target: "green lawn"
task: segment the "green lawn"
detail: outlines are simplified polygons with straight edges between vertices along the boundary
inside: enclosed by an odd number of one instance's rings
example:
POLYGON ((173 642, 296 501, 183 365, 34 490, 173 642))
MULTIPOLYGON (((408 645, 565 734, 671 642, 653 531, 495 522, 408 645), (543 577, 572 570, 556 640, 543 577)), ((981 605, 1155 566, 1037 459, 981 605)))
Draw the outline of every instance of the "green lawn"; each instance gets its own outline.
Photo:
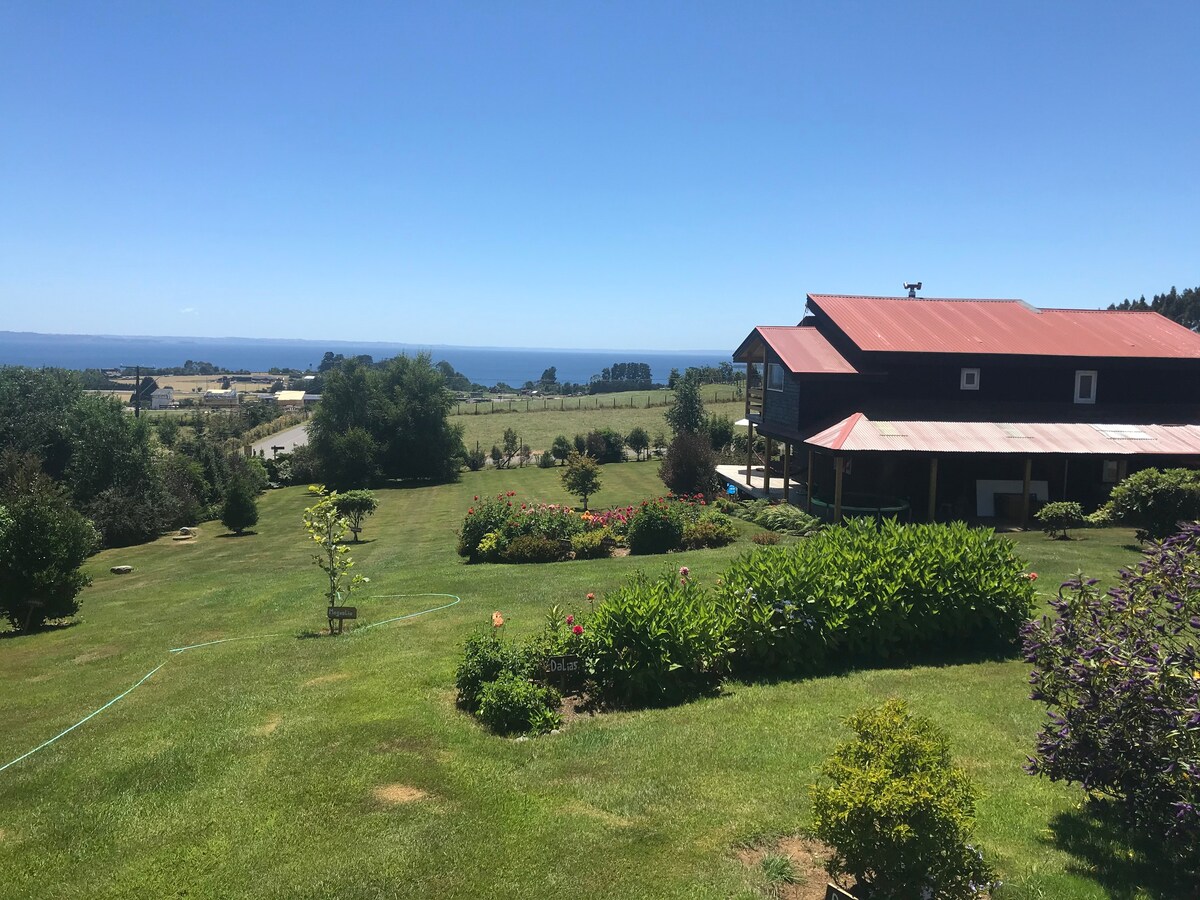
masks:
MULTIPOLYGON (((838 720, 859 705, 897 695, 946 725, 958 757, 981 784, 978 838, 1008 883, 997 898, 1136 898, 1136 870, 1064 852, 1055 838, 1075 812, 1081 793, 1026 776, 1020 768, 1043 714, 1026 696, 1026 663, 1013 661, 869 671, 772 685, 732 685, 722 696, 678 707, 577 719, 561 734, 522 742, 492 737, 454 707, 452 681, 459 645, 499 608, 517 635, 537 629, 548 604, 583 607, 586 591, 609 591, 639 567, 656 571, 687 564, 695 577, 710 581, 750 543, 653 559, 629 558, 531 566, 466 566, 453 552, 456 526, 474 496, 515 488, 523 497, 567 501, 553 470, 468 473, 458 485, 386 491, 353 556, 372 583, 356 599, 362 625, 447 602, 440 598, 386 597, 430 592, 460 595, 463 602, 441 612, 335 638, 311 638, 323 623, 320 572, 310 563, 299 516, 308 498, 297 488, 264 495, 257 535, 231 539, 210 522, 195 543, 159 542, 95 556, 78 625, 27 637, 0 637, 0 765, 37 745, 119 694, 161 662, 167 664, 128 697, 48 748, 0 773, 0 897, 630 897, 715 898, 760 896, 761 880, 733 857, 739 843, 794 832, 809 820, 806 788, 823 756, 844 736, 838 720), (168 649, 228 637, 248 638, 171 655, 168 649), (133 575, 113 577, 107 569, 122 562, 136 567, 133 575)), ((1080 563, 1104 573, 1135 560, 1129 531, 1109 530, 1058 543, 1033 533, 1016 537, 1045 593, 1080 563)), ((654 463, 604 467, 605 485, 592 506, 626 503, 661 492, 654 463)))

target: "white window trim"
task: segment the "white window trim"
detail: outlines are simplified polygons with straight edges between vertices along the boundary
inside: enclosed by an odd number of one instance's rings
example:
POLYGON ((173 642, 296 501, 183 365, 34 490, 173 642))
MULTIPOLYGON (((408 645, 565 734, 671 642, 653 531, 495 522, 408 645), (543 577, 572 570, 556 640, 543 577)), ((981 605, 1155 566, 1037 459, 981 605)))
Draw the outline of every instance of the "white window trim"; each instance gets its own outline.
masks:
POLYGON ((767 380, 767 390, 782 392, 784 389, 784 380, 783 368, 780 364, 774 363, 768 363, 767 380), (773 373, 779 371, 779 383, 777 387, 772 385, 773 379, 773 373))
POLYGON ((1074 404, 1095 404, 1098 391, 1098 372, 1095 370, 1076 370, 1075 375, 1074 404), (1081 382, 1084 376, 1091 376, 1091 393, 1089 397, 1085 397, 1081 395, 1081 382))
POLYGON ((980 368, 960 368, 960 390, 980 390, 980 368), (973 375, 973 383, 969 377, 973 375))

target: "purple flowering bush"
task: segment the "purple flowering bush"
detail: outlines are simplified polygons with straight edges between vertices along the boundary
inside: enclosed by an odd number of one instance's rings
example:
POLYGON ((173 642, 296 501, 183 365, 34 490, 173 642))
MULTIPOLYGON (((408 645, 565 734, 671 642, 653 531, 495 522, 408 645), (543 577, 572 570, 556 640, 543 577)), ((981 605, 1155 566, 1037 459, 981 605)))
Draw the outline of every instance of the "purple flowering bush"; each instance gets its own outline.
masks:
POLYGON ((1111 799, 1135 828, 1157 841, 1184 866, 1197 867, 1200 856, 1200 524, 1193 523, 1162 543, 1151 546, 1135 571, 1121 571, 1121 585, 1102 595, 1091 579, 1078 578, 1064 584, 1052 605, 1056 615, 1028 623, 1023 634, 1026 659, 1033 664, 1031 699, 1045 703, 1049 712, 1026 770, 1057 781, 1078 782, 1090 793, 1111 799))

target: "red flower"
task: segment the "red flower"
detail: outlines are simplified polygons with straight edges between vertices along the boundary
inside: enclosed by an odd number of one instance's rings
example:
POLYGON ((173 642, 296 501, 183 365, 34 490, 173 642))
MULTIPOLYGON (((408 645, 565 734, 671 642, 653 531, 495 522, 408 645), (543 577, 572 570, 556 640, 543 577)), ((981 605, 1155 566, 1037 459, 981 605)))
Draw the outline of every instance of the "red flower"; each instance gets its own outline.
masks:
POLYGON ((1027 577, 1031 581, 1037 580, 1038 576, 1036 572, 1030 572, 1027 577))
POLYGON ((473 515, 474 510, 473 507, 468 509, 468 515, 473 515))
POLYGON ((578 635, 582 635, 584 630, 581 625, 575 625, 572 630, 573 634, 578 635))
POLYGON ((589 602, 594 601, 595 597, 594 593, 590 592, 586 595, 586 598, 589 602))
POLYGON ((574 616, 569 614, 566 618, 565 621, 567 625, 574 625, 574 616))
POLYGON ((473 497, 473 501, 478 502, 479 498, 478 494, 473 497))

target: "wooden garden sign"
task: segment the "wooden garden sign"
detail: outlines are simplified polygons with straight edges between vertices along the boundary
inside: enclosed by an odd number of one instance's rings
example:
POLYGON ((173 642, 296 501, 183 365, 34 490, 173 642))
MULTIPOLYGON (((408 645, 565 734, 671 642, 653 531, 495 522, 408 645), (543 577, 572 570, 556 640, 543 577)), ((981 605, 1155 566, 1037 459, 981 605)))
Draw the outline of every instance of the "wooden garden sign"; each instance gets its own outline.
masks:
POLYGON ((337 621, 337 629, 336 633, 341 634, 343 629, 343 624, 346 619, 355 620, 357 617, 357 611, 356 607, 329 606, 327 610, 329 622, 330 634, 334 633, 334 622, 337 621))

